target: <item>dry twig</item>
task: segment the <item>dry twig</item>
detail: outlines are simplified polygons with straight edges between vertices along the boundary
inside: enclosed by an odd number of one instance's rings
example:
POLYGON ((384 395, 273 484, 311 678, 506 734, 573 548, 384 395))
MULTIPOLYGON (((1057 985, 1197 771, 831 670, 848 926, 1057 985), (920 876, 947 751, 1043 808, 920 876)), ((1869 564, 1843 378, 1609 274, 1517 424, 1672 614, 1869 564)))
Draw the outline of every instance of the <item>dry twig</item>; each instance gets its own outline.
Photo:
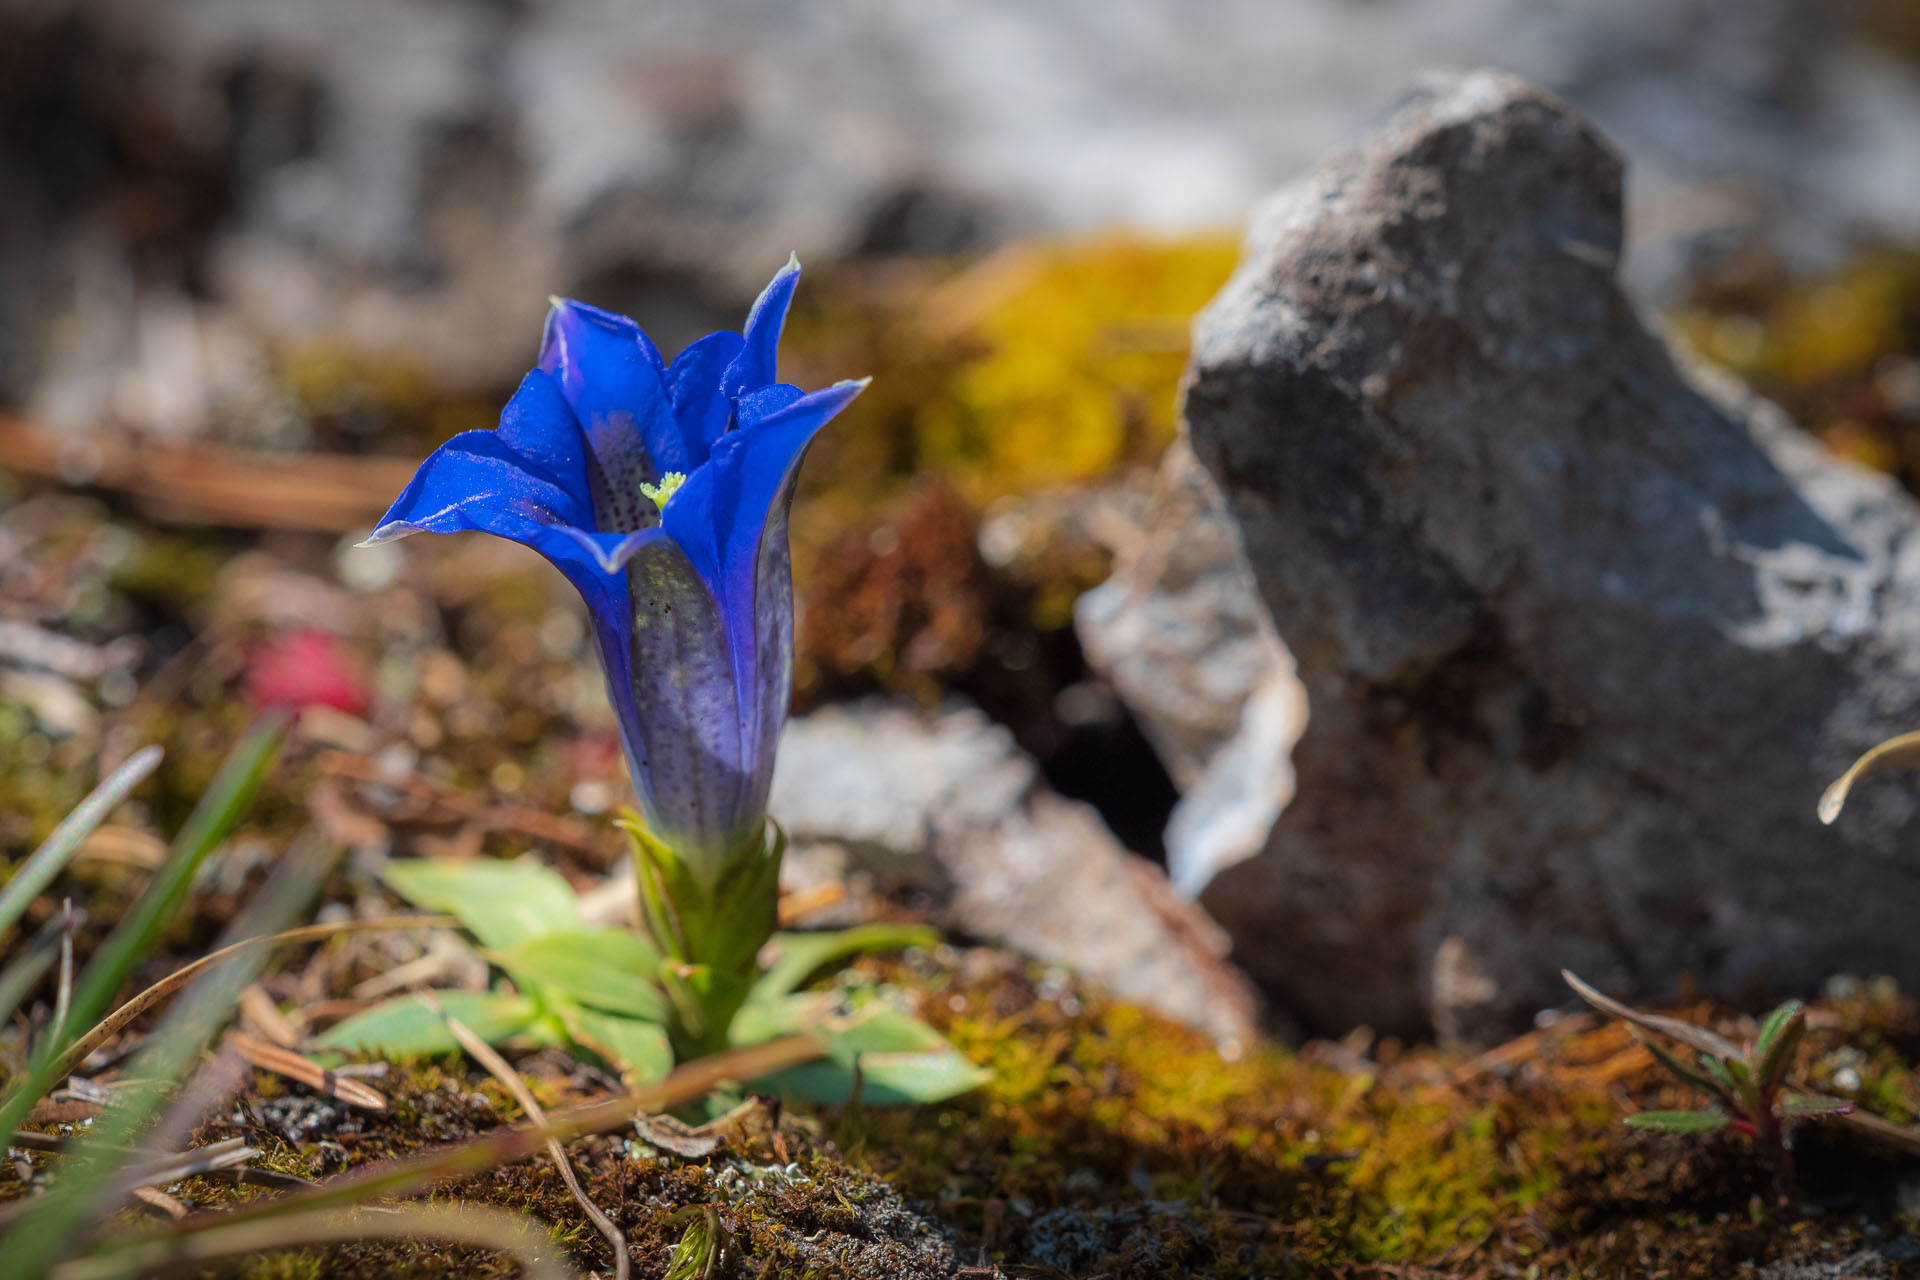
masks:
POLYGON ((206 445, 185 446, 117 438, 99 432, 79 439, 47 431, 23 420, 0 415, 0 464, 27 474, 71 483, 78 473, 86 484, 131 496, 148 513, 162 519, 250 528, 305 529, 332 533, 365 532, 379 518, 390 494, 399 492, 417 467, 413 459, 298 453, 269 453, 206 445))

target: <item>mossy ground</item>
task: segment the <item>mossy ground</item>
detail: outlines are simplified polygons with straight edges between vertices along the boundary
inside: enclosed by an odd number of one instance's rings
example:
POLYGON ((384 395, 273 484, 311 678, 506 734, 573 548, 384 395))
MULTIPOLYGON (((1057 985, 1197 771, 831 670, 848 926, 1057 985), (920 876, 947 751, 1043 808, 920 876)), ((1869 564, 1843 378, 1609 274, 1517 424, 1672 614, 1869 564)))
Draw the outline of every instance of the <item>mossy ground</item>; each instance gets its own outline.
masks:
MULTIPOLYGON (((717 1221, 726 1243, 716 1275, 906 1278, 999 1273, 1012 1276, 1551 1275, 1728 1276, 1751 1266, 1770 1274, 1850 1260, 1851 1274, 1896 1274, 1920 1249, 1910 1204, 1919 1168, 1836 1128, 1799 1130, 1803 1202, 1791 1212, 1771 1204, 1769 1172, 1744 1139, 1643 1134, 1620 1123, 1635 1108, 1692 1104, 1622 1029, 1580 1013, 1484 1056, 1385 1042, 1246 1047, 1227 1056, 1202 1036, 994 951, 943 951, 864 965, 855 980, 887 984, 994 1074, 985 1090, 943 1106, 913 1109, 779 1107, 705 1159, 681 1159, 620 1133, 573 1143, 569 1151, 592 1198, 628 1232, 636 1276, 664 1276, 674 1247, 693 1221, 717 1221)), ((387 1113, 356 1111, 261 1074, 199 1138, 245 1137, 274 1169, 315 1177, 460 1139, 520 1118, 500 1087, 468 1063, 447 1059, 401 1064, 383 1084, 392 1102, 387 1113)), ((1916 1107, 1908 1056, 1920 1041, 1915 1005, 1883 988, 1818 1003, 1798 1070, 1809 1083, 1848 1092, 1901 1121, 1916 1107)), ((307 1276, 475 1277, 513 1274, 512 1262, 471 1251, 372 1239, 360 1244, 258 1257, 211 1274, 257 1278, 307 1276)), ((528 1212, 546 1223, 577 1266, 607 1275, 611 1257, 543 1157, 438 1188, 434 1196, 528 1212)), ((549 1049, 522 1062, 543 1105, 600 1097, 606 1080, 549 1049)), ((260 1193, 193 1181, 173 1189, 185 1202, 210 1207, 260 1193)), ((1686 1012, 1738 1034, 1739 1021, 1703 1007, 1686 1012)), ((19 1194, 16 1176, 3 1173, 0 1194, 19 1194)))

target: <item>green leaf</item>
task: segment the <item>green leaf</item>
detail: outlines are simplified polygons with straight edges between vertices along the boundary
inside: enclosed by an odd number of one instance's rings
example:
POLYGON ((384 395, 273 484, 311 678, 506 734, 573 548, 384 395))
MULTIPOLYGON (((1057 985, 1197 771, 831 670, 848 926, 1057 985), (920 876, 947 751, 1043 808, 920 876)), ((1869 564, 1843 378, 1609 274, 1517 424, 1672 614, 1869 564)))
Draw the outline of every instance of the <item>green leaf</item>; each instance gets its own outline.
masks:
POLYGON ((666 1028, 658 1022, 620 1016, 585 1007, 561 1011, 561 1017, 576 1040, 618 1068, 628 1084, 635 1087, 663 1079, 674 1067, 674 1055, 666 1028))
POLYGON ((860 925, 843 930, 824 932, 777 932, 768 944, 775 950, 775 961, 754 984, 748 998, 752 1001, 772 1001, 789 995, 825 965, 860 953, 932 946, 938 939, 938 932, 926 926, 883 924, 860 925))
POLYGON ((505 949, 487 952, 489 958, 523 985, 560 992, 586 1006, 656 1022, 665 1022, 671 1014, 666 997, 652 979, 659 971, 660 956, 649 943, 632 930, 606 929, 549 933, 527 939, 505 949))
POLYGON ((843 1020, 818 1017, 826 1002, 804 995, 784 1004, 781 1030, 809 1029, 827 1047, 828 1059, 788 1069, 755 1082, 758 1087, 810 1102, 841 1103, 852 1097, 857 1073, 862 1101, 883 1105, 922 1104, 945 1100, 981 1086, 991 1078, 990 1073, 963 1058, 936 1030, 901 1010, 882 1004, 843 1020))
POLYGON ((1699 1060, 1700 1064, 1716 1081, 1721 1091, 1734 1098, 1743 1096, 1742 1082, 1746 1074, 1744 1063, 1737 1060, 1727 1061, 1711 1055, 1703 1054, 1699 1060))
POLYGON ((831 1006, 830 997, 815 992, 790 996, 777 1000, 757 999, 746 1002, 737 1013, 729 1029, 730 1042, 737 1046, 760 1043, 803 1028, 810 1028, 826 1016, 831 1006))
POLYGON ((1853 1103, 1841 1099, 1801 1094, 1789 1094, 1782 1101, 1779 1111, 1781 1115, 1797 1118, 1816 1118, 1845 1116, 1857 1110, 1853 1103))
POLYGON ((1764 1021, 1750 1050, 1751 1074, 1765 1097, 1771 1097, 1791 1063, 1794 1052, 1805 1032, 1805 1007, 1797 1000, 1788 1000, 1770 1013, 1764 1021))
POLYGON ((584 930, 573 891, 555 871, 537 864, 486 859, 464 860, 391 860, 381 877, 411 903, 426 910, 454 915, 486 948, 503 949, 546 934, 584 930))
POLYGON ((1625 1123, 1632 1127, 1670 1133, 1699 1133, 1715 1131, 1726 1127, 1730 1122, 1729 1117, 1715 1112, 1680 1110, 1642 1112, 1626 1117, 1625 1123))
MULTIPOLYGON (((396 1057, 462 1052, 462 1048, 449 1029, 442 1014, 429 1007, 419 994, 403 994, 371 1007, 330 1028, 315 1041, 323 1049, 396 1057)), ((498 1043, 519 1034, 535 1032, 544 1015, 539 1003, 526 995, 448 990, 431 993, 445 1015, 456 1018, 487 1043, 498 1043)))

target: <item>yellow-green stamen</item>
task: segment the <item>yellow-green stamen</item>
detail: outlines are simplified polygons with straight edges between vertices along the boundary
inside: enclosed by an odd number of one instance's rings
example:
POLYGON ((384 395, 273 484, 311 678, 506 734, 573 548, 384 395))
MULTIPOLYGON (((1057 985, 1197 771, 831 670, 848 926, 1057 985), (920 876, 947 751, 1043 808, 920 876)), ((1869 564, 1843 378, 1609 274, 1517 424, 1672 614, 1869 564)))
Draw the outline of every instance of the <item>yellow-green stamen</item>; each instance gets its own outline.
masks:
POLYGON ((654 503, 656 508, 663 511, 667 503, 687 479, 685 473, 669 472, 662 476, 658 484, 640 483, 638 487, 642 495, 654 503))

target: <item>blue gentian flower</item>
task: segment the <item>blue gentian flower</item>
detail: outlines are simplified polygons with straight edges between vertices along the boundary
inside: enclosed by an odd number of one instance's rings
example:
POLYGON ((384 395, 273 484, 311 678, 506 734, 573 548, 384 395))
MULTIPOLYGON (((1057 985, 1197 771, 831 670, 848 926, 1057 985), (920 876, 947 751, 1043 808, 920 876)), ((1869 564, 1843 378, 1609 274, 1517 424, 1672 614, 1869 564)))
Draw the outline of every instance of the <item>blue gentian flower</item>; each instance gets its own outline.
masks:
POLYGON ((815 433, 858 394, 865 382, 842 382, 810 394, 776 380, 776 350, 800 268, 791 260, 754 303, 742 332, 716 331, 686 348, 669 365, 634 321, 582 303, 553 299, 537 368, 527 374, 495 429, 461 432, 429 456, 368 540, 375 544, 418 532, 483 531, 528 545, 562 570, 586 601, 636 789, 649 827, 709 884, 736 851, 761 848, 774 752, 787 714, 792 674, 793 612, 787 515, 800 462, 815 433))

